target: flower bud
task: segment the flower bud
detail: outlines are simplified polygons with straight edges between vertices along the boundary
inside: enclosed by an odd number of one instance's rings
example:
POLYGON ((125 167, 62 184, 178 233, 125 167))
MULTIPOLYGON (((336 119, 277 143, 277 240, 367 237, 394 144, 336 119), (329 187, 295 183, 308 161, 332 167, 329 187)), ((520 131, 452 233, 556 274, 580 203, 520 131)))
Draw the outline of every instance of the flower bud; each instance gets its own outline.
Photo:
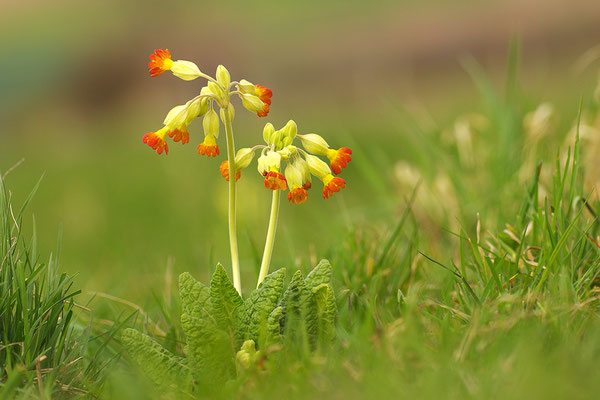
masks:
POLYGON ((253 96, 256 92, 256 88, 255 85, 248 81, 244 79, 242 79, 237 85, 238 89, 241 93, 248 94, 253 94, 253 96))
POLYGON ((283 146, 287 146, 291 144, 293 141, 297 134, 297 127, 296 123, 292 120, 291 120, 282 128, 283 140, 283 146))
POLYGON ((180 105, 175 107, 171 109, 165 118, 163 124, 169 128, 169 130, 174 129, 184 124, 188 116, 188 104, 180 105))
POLYGON ((213 136, 218 138, 219 134, 219 118, 216 112, 212 109, 206 113, 204 117, 203 124, 205 135, 209 136, 213 136))
POLYGON ((179 60, 174 62, 171 68, 172 73, 176 76, 184 80, 188 81, 193 80, 201 76, 201 73, 197 65, 192 62, 188 61, 179 60))
POLYGON ((317 157, 310 154, 306 156, 306 161, 308 165, 310 173, 314 175, 320 179, 322 179, 327 175, 332 173, 328 165, 323 161, 317 157))
POLYGON ((261 111, 264 107, 264 103, 257 96, 250 94, 241 94, 240 96, 243 104, 245 108, 249 109, 248 110, 256 113, 261 111))
POLYGON ((280 167, 281 160, 281 156, 276 152, 271 151, 267 151, 266 157, 266 163, 269 168, 273 167, 278 168, 280 167))
POLYGON ((289 162, 285 170, 285 177, 288 184, 291 188, 302 187, 303 183, 302 178, 302 173, 296 165, 289 162))
POLYGON ((299 157, 296 160, 296 164, 297 168, 301 171, 302 177, 302 187, 305 189, 309 189, 311 186, 311 176, 308 164, 307 163, 303 158, 299 157))
POLYGON ((237 151, 235 158, 235 163, 236 169, 242 169, 247 167, 251 162, 254 156, 254 152, 255 150, 251 148, 243 148, 237 151))
POLYGON ((219 100, 224 101, 225 97, 225 94, 219 85, 218 85, 213 82, 208 82, 208 88, 210 92, 211 93, 218 97, 219 100))
POLYGON ((292 152, 289 147, 284 147, 284 148, 276 152, 281 155, 282 160, 287 160, 292 156, 292 152))
POLYGON ((274 134, 275 130, 274 126, 270 123, 267 123, 264 128, 263 131, 263 138, 266 144, 271 145, 272 135, 274 134))
POLYGON ((231 80, 228 70, 222 65, 217 66, 216 75, 217 80, 224 90, 229 91, 230 82, 231 80))
POLYGON ((304 147, 308 152, 320 155, 325 155, 330 146, 327 143, 324 138, 319 135, 315 134, 308 134, 304 135, 297 135, 301 140, 304 147))
POLYGON ((184 124, 188 125, 196 118, 205 114, 208 110, 208 102, 205 98, 203 99, 199 99, 195 101, 186 103, 188 107, 187 117, 184 124))
POLYGON ((266 165, 266 156, 264 153, 258 158, 257 163, 257 168, 259 173, 264 176, 267 173, 268 169, 266 165))

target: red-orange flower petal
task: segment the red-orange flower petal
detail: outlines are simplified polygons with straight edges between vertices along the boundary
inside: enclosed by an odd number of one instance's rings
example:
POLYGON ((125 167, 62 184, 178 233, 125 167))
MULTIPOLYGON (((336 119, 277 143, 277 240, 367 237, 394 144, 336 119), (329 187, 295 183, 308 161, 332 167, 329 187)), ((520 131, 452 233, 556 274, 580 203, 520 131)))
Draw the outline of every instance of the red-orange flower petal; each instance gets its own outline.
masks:
POLYGON ((279 172, 273 171, 269 171, 265 177, 264 183, 265 187, 272 190, 276 190, 278 189, 283 190, 287 190, 287 182, 283 174, 279 172))
POLYGON ((270 110, 272 91, 264 86, 259 85, 255 85, 255 93, 263 103, 264 105, 263 109, 256 114, 261 117, 267 116, 270 110))
POLYGON ((312 187, 311 181, 306 181, 302 186, 303 189, 308 190, 312 187))
POLYGON ((183 125, 178 128, 174 130, 168 132, 168 136, 172 138, 174 142, 179 142, 180 140, 182 144, 185 144, 189 142, 189 132, 186 127, 183 125))
POLYGON ((329 175, 324 178, 323 198, 328 199, 334 193, 339 191, 346 186, 346 182, 341 178, 337 177, 333 177, 333 175, 329 175))
POLYGON ((143 136, 143 143, 148 144, 152 149, 156 150, 157 154, 162 154, 163 151, 165 151, 165 154, 168 154, 168 146, 165 140, 165 136, 161 134, 159 130, 159 132, 152 132, 148 133, 143 136))
POLYGON ((263 103, 270 105, 271 103, 272 91, 269 89, 263 86, 259 85, 255 85, 255 92, 256 96, 258 96, 263 103))
POLYGON ((170 70, 173 64, 169 50, 156 49, 154 53, 150 55, 150 61, 148 64, 149 72, 152 77, 155 77, 159 75, 168 70, 170 70))
POLYGON ((206 136, 204 142, 198 145, 197 149, 199 154, 204 155, 211 157, 215 157, 221 153, 218 146, 216 143, 215 138, 210 136, 206 136))
POLYGON ((308 195, 307 191, 303 188, 302 187, 298 187, 293 189, 289 192, 287 197, 290 202, 294 204, 300 204, 306 201, 308 196, 308 195))
MULTIPOLYGON (((220 165, 219 169, 222 176, 228 181, 229 181, 229 165, 227 160, 220 165)), ((240 180, 241 174, 241 170, 237 170, 236 173, 236 181, 240 180)))
POLYGON ((331 170, 332 170, 334 174, 341 174, 342 168, 346 168, 351 159, 352 150, 344 147, 337 150, 330 149, 327 153, 327 156, 330 161, 331 170))

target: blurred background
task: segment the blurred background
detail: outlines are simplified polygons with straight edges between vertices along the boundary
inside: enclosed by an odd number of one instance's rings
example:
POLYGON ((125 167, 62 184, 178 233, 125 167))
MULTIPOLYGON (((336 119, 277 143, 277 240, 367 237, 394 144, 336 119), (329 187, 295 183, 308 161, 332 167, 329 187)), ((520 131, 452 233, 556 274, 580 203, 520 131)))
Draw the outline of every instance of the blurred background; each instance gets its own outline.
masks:
MULTIPOLYGON (((476 213, 505 193, 505 188, 481 186, 484 176, 458 183, 427 140, 440 141, 450 133, 457 159, 461 159, 461 120, 471 127, 486 126, 475 114, 482 109, 481 94, 473 80, 473 71, 484 71, 491 85, 501 91, 505 82, 508 49, 512 38, 520 43, 519 79, 524 112, 533 112, 546 101, 568 118, 556 121, 556 138, 544 137, 537 144, 549 147, 563 139, 576 116, 579 96, 592 96, 598 80, 600 44, 600 5, 597 0, 417 1, 330 1, 274 2, 270 1, 168 2, 0 0, 0 48, 3 54, 0 78, 0 171, 6 171, 24 158, 24 162, 7 176, 7 185, 21 202, 43 174, 44 178, 31 206, 43 255, 56 250, 61 228, 61 265, 83 288, 140 301, 151 291, 159 291, 166 272, 190 271, 204 281, 217 261, 229 266, 226 217, 227 186, 217 170, 225 154, 214 160, 199 156, 194 149, 203 137, 199 121, 190 125, 191 144, 170 143, 169 156, 158 155, 141 142, 143 134, 159 129, 167 111, 197 94, 204 81, 184 82, 168 74, 152 79, 147 72, 148 56, 157 48, 169 48, 174 58, 194 61, 202 71, 213 75, 217 64, 225 64, 235 81, 244 78, 273 89, 273 104, 268 118, 258 118, 238 105, 234 127, 238 148, 262 141, 262 128, 267 121, 279 127, 294 118, 301 133, 320 133, 335 147, 352 147, 353 161, 343 174, 348 188, 327 201, 322 200, 318 183, 306 203, 299 206, 283 203, 272 266, 304 266, 326 256, 329 248, 340 245, 346 233, 357 229, 388 230, 403 209, 415 184, 422 179, 428 198, 417 197, 418 206, 431 205, 424 214, 448 229, 456 229, 456 221, 473 223, 476 213), (459 192, 478 191, 466 197, 471 204, 465 204, 459 192)), ((238 214, 240 250, 248 289, 253 285, 266 231, 271 195, 251 166, 240 181, 238 214)), ((507 165, 506 182, 514 182, 521 172, 507 165)), ((33 231, 33 221, 27 220, 23 229, 33 231)), ((478 170, 468 159, 461 165, 478 170)), ((497 214, 514 212, 493 207, 497 214)))

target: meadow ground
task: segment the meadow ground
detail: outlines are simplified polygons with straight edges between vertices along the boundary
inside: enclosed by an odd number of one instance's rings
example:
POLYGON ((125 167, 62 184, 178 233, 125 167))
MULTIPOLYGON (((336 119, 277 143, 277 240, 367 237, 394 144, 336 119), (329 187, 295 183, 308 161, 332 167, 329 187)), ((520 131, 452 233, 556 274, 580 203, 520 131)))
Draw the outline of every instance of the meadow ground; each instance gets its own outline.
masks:
MULTIPOLYGON (((92 9, 111 23, 111 32, 80 43, 71 31, 97 33, 98 26, 81 24, 90 9, 71 14, 57 10, 17 15, 3 26, 16 27, 25 20, 36 23, 40 36, 3 36, 0 41, 19 55, 14 63, 28 79, 0 76, 4 94, 0 117, 9 117, 0 137, 0 397, 137 399, 160 398, 324 398, 589 399, 600 395, 600 241, 597 161, 600 157, 600 92, 594 51, 589 52, 594 8, 574 9, 564 27, 577 22, 582 30, 557 30, 552 37, 570 37, 548 54, 529 43, 542 40, 535 33, 545 25, 518 2, 506 2, 506 14, 519 11, 532 28, 524 36, 524 50, 514 41, 507 58, 501 23, 468 2, 452 14, 451 35, 427 36, 426 6, 409 6, 401 25, 393 1, 367 12, 356 3, 342 10, 332 5, 272 11, 273 26, 250 30, 246 24, 260 15, 256 9, 232 15, 245 41, 215 38, 209 63, 219 55, 242 71, 275 83, 273 114, 275 126, 294 117, 302 132, 322 133, 332 143, 353 148, 353 160, 343 174, 349 186, 325 202, 316 190, 303 205, 282 204, 272 268, 287 267, 287 283, 296 269, 306 274, 322 257, 331 260, 338 315, 334 342, 314 350, 294 346, 269 350, 264 366, 222 386, 182 393, 179 387, 156 387, 122 349, 121 334, 128 326, 141 330, 178 355, 185 352, 176 277, 185 270, 206 284, 219 261, 230 274, 227 238, 227 186, 217 171, 221 161, 200 157, 189 147, 172 144, 169 157, 159 157, 141 143, 141 135, 161 121, 163 109, 189 95, 186 88, 170 81, 151 84, 133 77, 145 74, 145 63, 130 52, 148 43, 125 28, 139 12, 149 18, 151 11, 125 8, 115 15, 112 1, 92 9), (409 37, 422 37, 419 47, 403 40, 395 44, 417 61, 413 71, 385 43, 391 37, 409 37), (115 50, 130 68, 118 68, 89 49, 105 49, 124 39, 126 45, 115 50), (247 46, 256 41, 267 54, 284 54, 263 69, 247 46), (475 57, 462 57, 452 43, 485 38, 468 48, 475 57), (50 61, 37 74, 28 74, 33 53, 50 61), (435 66, 446 56, 458 61, 450 72, 435 66), (65 69, 71 53, 84 56, 75 68, 65 69), (61 43, 56 59, 49 56, 47 43, 61 43), (35 53, 20 52, 19 43, 36 43, 35 53), (278 40, 266 40, 271 29, 282 31, 278 40), (107 79, 92 85, 99 70, 107 79), (468 21, 488 21, 485 29, 468 21)), ((267 225, 270 196, 258 174, 247 173, 240 182, 239 233, 244 295, 248 296, 255 284, 267 225)), ((251 145, 265 122, 240 113, 235 122, 238 146, 251 145)), ((173 40, 188 29, 210 29, 220 24, 221 8, 206 10, 212 21, 201 27, 176 6, 170 15, 181 19, 180 31, 168 30, 173 40)), ((206 33, 192 37, 178 50, 193 53, 203 46, 206 33)))
MULTIPOLYGON (((564 113, 547 105, 527 107, 515 81, 517 51, 512 52, 506 88, 495 91, 474 62, 468 66, 483 99, 480 111, 464 113, 446 128, 434 127, 405 114, 404 123, 412 128, 401 149, 373 145, 364 135, 355 135, 349 190, 334 203, 305 210, 288 207, 282 212, 276 264, 307 271, 320 256, 332 260, 338 311, 336 338, 332 345, 314 352, 290 351, 268 363, 266 369, 228 384, 219 395, 246 398, 309 398, 592 398, 598 395, 600 342, 598 283, 600 264, 597 215, 600 211, 594 183, 598 100, 591 92, 584 96, 579 111, 564 113), (412 156, 401 162, 393 161, 396 151, 412 156), (311 236, 316 246, 301 248, 305 236, 311 236)), ((68 177, 73 180, 94 178, 92 187, 105 189, 104 198, 91 191, 88 198, 67 199, 69 206, 80 207, 81 218, 100 218, 105 221, 106 237, 100 231, 98 249, 112 254, 98 256, 113 272, 83 270, 69 289, 68 278, 56 275, 58 257, 40 253, 29 213, 17 211, 24 197, 19 166, 6 177, 2 202, 3 244, 3 338, 16 349, 3 346, 2 395, 26 398, 85 396, 129 399, 163 397, 120 352, 119 337, 122 328, 136 325, 175 352, 183 350, 175 283, 177 271, 186 269, 206 282, 221 248, 210 249, 197 228, 206 215, 193 203, 219 197, 219 179, 189 184, 190 173, 180 174, 176 171, 198 168, 196 159, 185 156, 157 160, 142 154, 135 159, 123 149, 98 147, 98 158, 84 160, 89 169, 68 177), (148 274, 143 264, 160 264, 161 243, 168 243, 168 253, 179 255, 148 274), (153 183, 161 175, 169 175, 169 195, 158 193, 153 183), (106 281, 112 283, 112 294, 91 294, 93 288, 106 287, 106 281), (119 163, 102 164, 104 152, 113 152, 119 163), (172 196, 189 198, 187 205, 173 200, 172 196), (70 297, 83 283, 84 293, 70 297), (16 186, 12 209, 7 205, 16 186), (53 321, 43 320, 50 309, 53 321), (125 167, 143 163, 144 168, 125 167), (44 301, 35 300, 39 290, 44 301)), ((243 262, 246 278, 256 273, 258 241, 247 240, 243 262)), ((41 203, 51 190, 45 176, 32 201, 41 203)), ((240 214, 261 203, 258 193, 241 206, 240 214)), ((81 249, 82 253, 94 260, 93 249, 81 249)), ((62 156, 56 162, 76 162, 62 156)), ((251 184, 240 188, 252 193, 251 184)), ((257 224, 247 219, 247 229, 257 224)))

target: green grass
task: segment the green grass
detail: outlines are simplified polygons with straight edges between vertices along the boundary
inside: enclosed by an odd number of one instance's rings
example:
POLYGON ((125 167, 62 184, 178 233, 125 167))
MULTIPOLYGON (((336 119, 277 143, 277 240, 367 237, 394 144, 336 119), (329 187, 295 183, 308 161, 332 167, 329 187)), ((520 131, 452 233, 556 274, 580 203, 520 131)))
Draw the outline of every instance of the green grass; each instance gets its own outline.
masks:
MULTIPOLYGON (((585 399, 600 395, 600 296, 600 255, 598 219, 600 208, 593 181, 595 149, 586 135, 577 135, 577 127, 595 126, 599 114, 597 101, 583 97, 579 113, 561 112, 537 133, 528 121, 537 106, 518 88, 518 49, 512 49, 505 88, 496 90, 474 61, 464 62, 484 100, 480 110, 457 116, 457 124, 429 124, 399 110, 395 114, 401 137, 382 139, 378 145, 354 131, 348 189, 333 203, 316 202, 303 209, 283 209, 274 267, 287 266, 289 279, 297 267, 306 274, 319 258, 328 258, 334 267, 333 286, 337 296, 338 316, 336 339, 330 346, 311 351, 293 346, 268 350, 265 370, 251 372, 215 391, 193 393, 193 397, 257 399, 282 398, 421 398, 492 399, 496 398, 585 399), (370 193, 367 205, 359 194, 370 193)), ((78 254, 86 289, 104 291, 113 283, 118 299, 97 296, 69 324, 67 315, 74 311, 68 279, 56 274, 56 263, 41 264, 34 244, 17 235, 4 190, 2 200, 2 253, 11 253, 12 270, 2 269, 2 319, 11 317, 11 324, 2 326, 4 336, 19 326, 18 334, 1 340, 5 343, 31 343, 23 355, 17 346, 4 349, 0 390, 31 398, 38 397, 35 360, 43 353, 50 372, 70 364, 68 371, 44 376, 41 397, 60 392, 66 397, 76 393, 62 392, 51 382, 71 380, 90 397, 125 399, 165 398, 127 357, 119 357, 120 328, 135 326, 178 355, 184 347, 175 275, 185 269, 205 282, 224 251, 225 228, 213 227, 223 217, 205 210, 219 210, 220 182, 198 171, 198 185, 186 185, 178 171, 199 169, 197 159, 176 152, 167 160, 141 156, 129 159, 130 149, 100 148, 96 160, 63 160, 63 165, 81 162, 96 169, 107 154, 128 166, 143 163, 145 169, 123 168, 124 179, 113 182, 114 167, 70 175, 76 183, 91 177, 96 185, 69 204, 80 207, 79 214, 84 219, 90 209, 110 217, 101 230, 86 233, 98 239, 92 255, 78 254), (46 330, 35 340, 40 315, 49 307, 63 317, 41 327, 46 330), (165 268, 165 253, 159 246, 167 240, 178 257, 176 265, 165 268), (94 257, 99 257, 107 270, 95 280, 94 257), (73 332, 88 332, 84 347, 73 342, 73 332), (164 178, 168 191, 156 190, 156 177, 164 178), (8 251, 17 236, 20 252, 8 251), (131 206, 132 199, 143 199, 138 207, 131 206), (24 303, 37 305, 24 313, 24 303), (206 222, 199 228, 188 221, 206 222), (215 198, 203 196, 208 188, 215 198)), ((266 211, 241 220, 249 240, 242 245, 246 282, 256 276, 262 238, 255 225, 266 224, 266 211)), ((262 203, 262 192, 253 192, 251 176, 247 183, 248 205, 240 208, 240 216, 262 203)), ((86 234, 84 223, 71 224, 86 234)))

